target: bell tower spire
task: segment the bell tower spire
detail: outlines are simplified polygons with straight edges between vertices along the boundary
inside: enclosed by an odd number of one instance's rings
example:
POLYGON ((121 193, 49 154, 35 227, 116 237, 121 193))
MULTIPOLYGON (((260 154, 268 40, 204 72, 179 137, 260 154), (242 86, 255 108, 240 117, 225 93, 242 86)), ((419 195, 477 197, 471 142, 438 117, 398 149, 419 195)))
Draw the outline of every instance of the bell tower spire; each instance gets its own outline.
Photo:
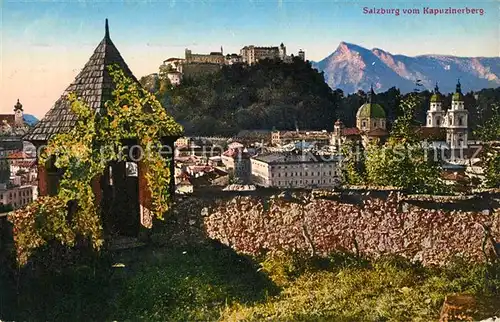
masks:
POLYGON ((458 79, 456 87, 456 93, 458 93, 462 94, 461 90, 461 86, 460 79, 458 79))
POLYGON ((370 92, 368 96, 368 103, 370 103, 370 104, 374 103, 375 97, 375 93, 373 88, 373 84, 371 84, 370 92))
POLYGON ((109 33, 109 29, 108 20, 106 17, 105 22, 105 37, 106 39, 110 39, 109 33))

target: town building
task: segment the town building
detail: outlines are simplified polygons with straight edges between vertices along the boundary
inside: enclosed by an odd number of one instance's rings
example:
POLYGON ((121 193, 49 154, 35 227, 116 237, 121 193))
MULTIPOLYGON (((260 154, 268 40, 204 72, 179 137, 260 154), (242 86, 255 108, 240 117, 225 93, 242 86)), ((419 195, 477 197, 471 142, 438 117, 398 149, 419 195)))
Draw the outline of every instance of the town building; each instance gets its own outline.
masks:
POLYGON ((160 75, 168 78, 171 84, 175 86, 180 84, 182 80, 183 76, 183 65, 184 59, 176 58, 169 58, 163 62, 159 69, 160 69, 160 75))
POLYGON ((231 147, 221 155, 221 160, 227 170, 233 175, 235 179, 243 183, 249 182, 251 171, 250 155, 246 152, 244 152, 244 149, 240 147, 231 147))
POLYGON ((17 185, 36 185, 37 175, 36 158, 29 155, 23 151, 15 151, 17 152, 10 153, 7 157, 10 169, 10 183, 17 185))
POLYGON ((0 203, 4 205, 11 205, 15 209, 21 208, 27 205, 37 199, 37 187, 32 185, 20 186, 13 186, 4 184, 0 184, 0 203))
POLYGON ((190 138, 186 137, 180 137, 174 142, 174 146, 177 147, 182 147, 189 146, 190 144, 190 138))
POLYGON ((294 131, 271 131, 271 145, 284 145, 292 143, 300 142, 311 143, 319 147, 329 144, 330 139, 330 135, 326 130, 318 131, 300 131, 298 130, 294 131))
POLYGON ((182 67, 185 60, 186 59, 179 58, 175 58, 173 57, 162 62, 164 63, 160 66, 160 70, 164 69, 166 71, 176 71, 182 73, 182 67))
POLYGON ((293 152, 291 153, 279 153, 255 156, 251 160, 251 179, 254 184, 265 187, 290 188, 326 188, 338 186, 342 182, 341 159, 339 155, 316 155, 309 153, 301 153, 293 152))

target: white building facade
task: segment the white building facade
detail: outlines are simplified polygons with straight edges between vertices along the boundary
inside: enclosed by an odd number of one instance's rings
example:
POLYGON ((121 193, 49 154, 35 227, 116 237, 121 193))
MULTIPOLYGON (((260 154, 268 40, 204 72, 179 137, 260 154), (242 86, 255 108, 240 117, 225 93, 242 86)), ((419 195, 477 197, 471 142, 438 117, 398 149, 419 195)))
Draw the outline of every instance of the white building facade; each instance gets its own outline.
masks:
POLYGON ((252 182, 263 187, 292 188, 326 188, 338 186, 342 180, 342 173, 340 165, 340 158, 334 155, 326 156, 317 156, 310 154, 292 154, 273 154, 258 156, 251 158, 251 162, 252 182))
POLYGON ((0 186, 0 202, 4 205, 11 205, 15 209, 17 209, 25 206, 37 199, 37 187, 32 185, 22 186, 7 188, 5 184, 0 186))

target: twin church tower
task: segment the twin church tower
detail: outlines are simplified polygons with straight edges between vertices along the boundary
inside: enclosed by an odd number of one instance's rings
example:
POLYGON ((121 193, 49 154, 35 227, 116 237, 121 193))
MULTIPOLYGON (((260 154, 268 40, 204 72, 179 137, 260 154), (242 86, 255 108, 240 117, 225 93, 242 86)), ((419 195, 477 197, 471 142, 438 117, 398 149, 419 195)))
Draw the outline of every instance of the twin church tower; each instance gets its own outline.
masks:
POLYGON ((452 98, 451 108, 446 111, 443 110, 443 97, 439 91, 437 84, 430 100, 430 108, 427 112, 427 118, 426 127, 435 128, 446 128, 446 142, 451 150, 462 149, 466 149, 468 140, 468 112, 464 106, 464 97, 461 91, 461 85, 459 80, 452 98))

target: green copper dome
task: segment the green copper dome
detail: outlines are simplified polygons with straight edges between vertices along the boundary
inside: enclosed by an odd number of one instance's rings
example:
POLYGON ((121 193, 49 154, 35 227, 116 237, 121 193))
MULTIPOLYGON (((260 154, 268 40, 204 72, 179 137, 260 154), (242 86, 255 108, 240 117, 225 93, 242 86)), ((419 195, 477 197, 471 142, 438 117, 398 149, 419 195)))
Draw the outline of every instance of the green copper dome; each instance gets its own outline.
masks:
POLYGON ((357 113, 357 117, 376 118, 386 118, 386 114, 384 110, 381 105, 374 103, 364 103, 359 109, 357 113))
POLYGON ((433 94, 430 99, 430 102, 442 102, 442 98, 440 94, 439 93, 437 94, 433 94))
POLYGON ((462 93, 454 93, 452 97, 452 100, 455 101, 463 101, 464 96, 463 95, 462 93))

